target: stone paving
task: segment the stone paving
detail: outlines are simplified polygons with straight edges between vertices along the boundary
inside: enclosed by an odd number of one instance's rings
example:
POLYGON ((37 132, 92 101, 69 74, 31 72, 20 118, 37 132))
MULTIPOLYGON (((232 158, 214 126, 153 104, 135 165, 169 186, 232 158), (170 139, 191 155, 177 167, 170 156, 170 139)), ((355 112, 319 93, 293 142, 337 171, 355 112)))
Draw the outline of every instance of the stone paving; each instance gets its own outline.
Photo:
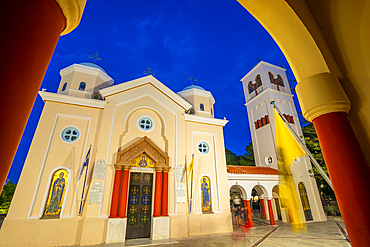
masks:
POLYGON ((246 233, 240 228, 234 227, 234 232, 230 233, 198 236, 194 236, 186 238, 163 240, 157 240, 153 241, 148 239, 141 239, 129 240, 125 243, 117 244, 103 244, 99 246, 106 247, 141 246, 163 246, 168 247, 173 246, 178 247, 197 246, 201 247, 210 246, 231 246, 236 247, 241 246, 260 247, 303 246, 321 246, 346 247, 351 246, 341 217, 332 217, 328 216, 328 221, 322 222, 314 222, 306 224, 307 229, 305 233, 301 232, 294 232, 289 224, 282 223, 279 221, 276 222, 277 226, 270 226, 269 221, 258 219, 254 220, 254 227, 246 233))

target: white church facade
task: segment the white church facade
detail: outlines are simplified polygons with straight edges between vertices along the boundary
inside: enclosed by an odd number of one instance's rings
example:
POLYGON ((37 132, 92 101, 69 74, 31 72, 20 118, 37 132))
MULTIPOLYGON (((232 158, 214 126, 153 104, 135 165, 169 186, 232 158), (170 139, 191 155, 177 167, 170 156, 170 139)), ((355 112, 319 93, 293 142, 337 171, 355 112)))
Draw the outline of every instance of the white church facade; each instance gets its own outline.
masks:
POLYGON ((57 93, 40 91, 39 95, 45 103, 10 209, 0 231, 0 242, 5 246, 19 246, 32 244, 38 246, 91 245, 103 243, 121 243, 128 239, 143 238, 160 239, 177 238, 203 234, 232 232, 228 191, 223 128, 228 121, 214 118, 214 99, 211 93, 198 86, 193 85, 175 93, 151 75, 116 85, 113 80, 100 66, 90 63, 72 65, 60 71, 61 79, 57 93), (193 157, 193 187, 186 183, 186 169, 193 157), (188 199, 192 192, 191 211, 188 199))
MULTIPOLYGON (((256 167, 232 166, 227 166, 228 172, 228 184, 231 196, 237 195, 242 197, 246 204, 250 205, 250 201, 259 201, 262 217, 270 220, 270 224, 274 225, 276 220, 281 220, 284 222, 290 222, 288 211, 280 200, 279 195, 279 181, 277 157, 275 137, 275 130, 274 109, 270 102, 275 101, 276 106, 279 108, 288 123, 301 138, 304 142, 302 131, 286 74, 285 69, 262 61, 244 76, 241 80, 243 86, 249 123, 251 133, 256 167), (253 189, 258 194, 252 198, 253 189)), ((291 166, 291 170, 294 183, 300 201, 301 211, 301 218, 307 222, 314 221, 325 221, 326 217, 323 210, 320 197, 310 161, 307 155, 296 160, 291 166)))

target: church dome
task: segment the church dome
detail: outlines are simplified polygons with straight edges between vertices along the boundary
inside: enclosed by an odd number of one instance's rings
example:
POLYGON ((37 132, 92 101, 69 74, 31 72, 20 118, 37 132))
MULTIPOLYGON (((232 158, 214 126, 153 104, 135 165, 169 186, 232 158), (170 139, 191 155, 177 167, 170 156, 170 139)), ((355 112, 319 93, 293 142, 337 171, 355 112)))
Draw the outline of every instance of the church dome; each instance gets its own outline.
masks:
POLYGON ((107 72, 101 67, 96 64, 88 62, 84 62, 79 64, 82 65, 87 66, 100 69, 107 74, 107 72))
POLYGON ((188 90, 189 89, 193 89, 193 88, 206 91, 205 89, 199 86, 195 85, 192 85, 188 86, 182 89, 182 91, 188 90))

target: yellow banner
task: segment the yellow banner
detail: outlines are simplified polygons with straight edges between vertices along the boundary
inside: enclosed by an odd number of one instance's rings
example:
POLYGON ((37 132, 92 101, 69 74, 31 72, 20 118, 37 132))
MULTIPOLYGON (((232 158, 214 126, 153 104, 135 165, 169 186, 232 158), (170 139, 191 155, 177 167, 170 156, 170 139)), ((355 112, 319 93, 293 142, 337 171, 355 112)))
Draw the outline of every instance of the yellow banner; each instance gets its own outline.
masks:
POLYGON ((190 163, 188 167, 188 171, 187 182, 188 180, 190 175, 192 170, 193 170, 193 167, 194 155, 192 155, 192 158, 190 163))
POLYGON ((275 109, 274 112, 275 122, 276 144, 278 158, 279 176, 280 174, 279 187, 279 194, 282 206, 288 210, 289 217, 293 230, 297 231, 299 229, 306 230, 306 227, 304 223, 302 212, 299 202, 297 192, 295 188, 294 183, 292 176, 290 167, 293 162, 300 157, 306 154, 289 130, 275 109))

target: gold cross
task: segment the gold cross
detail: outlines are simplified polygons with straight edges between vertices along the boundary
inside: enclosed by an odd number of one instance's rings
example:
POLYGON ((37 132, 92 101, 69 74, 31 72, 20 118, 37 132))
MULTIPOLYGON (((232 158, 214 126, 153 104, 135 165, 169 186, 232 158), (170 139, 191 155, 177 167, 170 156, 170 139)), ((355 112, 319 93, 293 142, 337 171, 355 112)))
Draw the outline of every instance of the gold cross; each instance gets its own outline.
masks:
POLYGON ((143 202, 146 203, 150 202, 149 201, 149 198, 145 197, 144 198, 143 202))
POLYGON ((131 216, 131 218, 129 220, 130 223, 132 224, 136 222, 135 216, 131 216))
POLYGON ((137 194, 138 190, 138 188, 137 187, 133 187, 131 191, 133 194, 137 194))
POLYGON ((134 182, 138 182, 139 180, 139 175, 137 174, 136 173, 133 177, 134 182))
POLYGON ((147 186, 143 191, 145 195, 148 195, 150 192, 150 190, 147 186))
POLYGON ((137 199, 135 198, 131 198, 131 202, 134 203, 138 202, 137 201, 137 199))
POLYGON ((148 213, 149 209, 149 206, 143 206, 142 209, 143 214, 144 213, 148 213))
POLYGON ((143 223, 147 223, 148 221, 148 220, 147 216, 143 216, 142 221, 143 223))
POLYGON ((130 206, 130 213, 136 213, 137 210, 136 206, 130 206))
POLYGON ((144 179, 145 179, 146 182, 149 182, 150 180, 150 175, 145 175, 144 179))

